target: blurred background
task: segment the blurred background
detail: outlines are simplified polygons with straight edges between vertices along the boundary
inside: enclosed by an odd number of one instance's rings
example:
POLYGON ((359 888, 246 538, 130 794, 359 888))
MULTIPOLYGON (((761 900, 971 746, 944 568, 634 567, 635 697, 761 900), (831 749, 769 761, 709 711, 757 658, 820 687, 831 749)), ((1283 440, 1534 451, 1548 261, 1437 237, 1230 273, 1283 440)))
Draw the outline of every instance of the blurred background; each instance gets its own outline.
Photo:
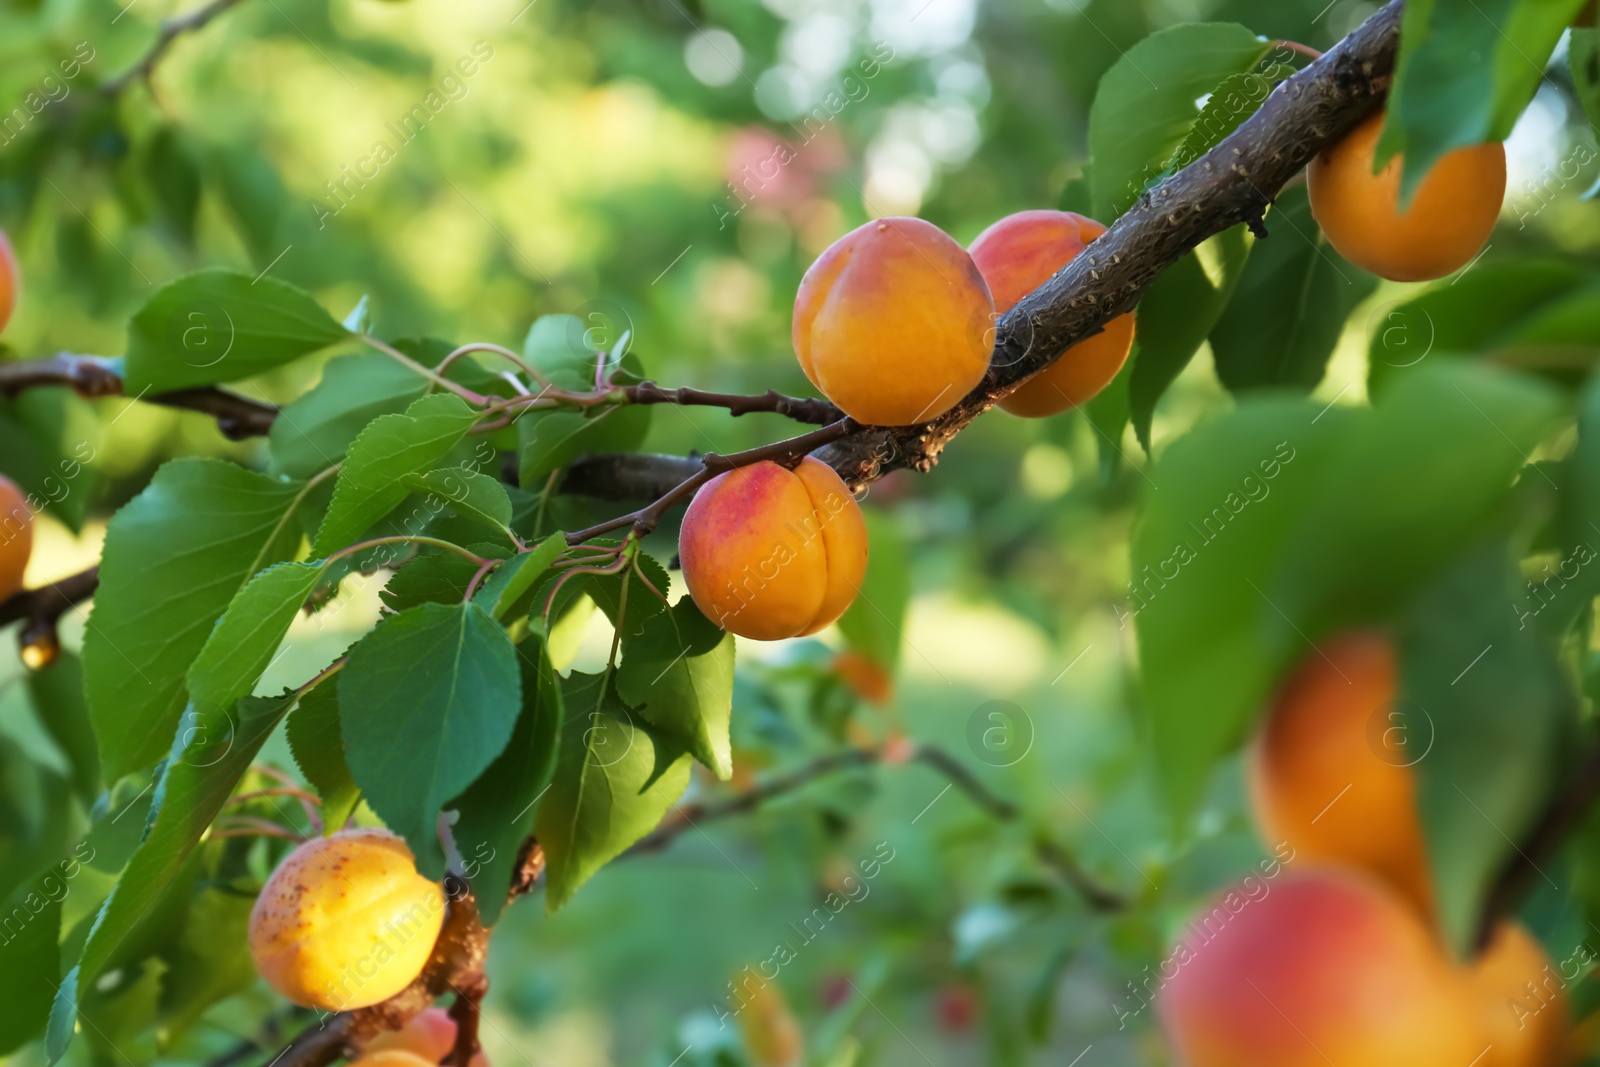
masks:
MULTIPOLYGON (((197 33, 177 39, 149 81, 120 79, 182 5, 160 0, 0 3, 0 221, 22 262, 25 289, 2 354, 121 353, 126 316, 170 278, 209 264, 274 275, 308 288, 339 317, 367 295, 377 332, 516 345, 538 315, 579 315, 597 348, 628 332, 648 375, 667 385, 810 394, 788 344, 792 294, 806 266, 836 237, 873 216, 920 214, 965 243, 1005 213, 1059 204, 1083 159, 1088 108, 1101 75, 1132 42, 1178 21, 1236 20, 1263 36, 1326 48, 1378 7, 1358 0, 417 0, 241 0, 197 33)), ((495 940, 484 1045, 497 1066, 762 1062, 731 1019, 730 980, 788 947, 777 985, 813 1064, 1164 1064, 1141 986, 1197 900, 1265 857, 1249 828, 1237 768, 1225 772, 1195 823, 1174 828, 1160 811, 1143 751, 1126 601, 1128 531, 1147 480, 1133 433, 1107 450, 1081 416, 1027 423, 996 412, 962 435, 930 476, 897 474, 872 487, 873 586, 900 660, 892 683, 839 662, 837 637, 742 648, 734 727, 741 780, 794 767, 842 745, 904 737, 941 746, 1022 814, 1001 819, 916 762, 833 774, 758 811, 681 836, 669 850, 616 863, 551 918, 536 899, 511 910, 495 940), (1133 905, 1114 914, 1091 909, 1036 844, 1043 837, 1070 851, 1093 881, 1133 905), (831 890, 849 899, 825 926, 805 923, 831 890)), ((212 453, 258 464, 260 442, 228 443, 208 419, 114 399, 90 403, 42 391, 0 404, 8 424, 87 443, 94 456, 41 529, 30 585, 80 570, 96 557, 104 520, 170 456, 212 453)), ((1508 205, 1485 262, 1540 253, 1600 262, 1600 217, 1577 202, 1600 174, 1592 132, 1554 73, 1511 139, 1508 205), (1576 178, 1562 165, 1586 147, 1576 178)), ((676 408, 655 411, 646 449, 734 451, 787 433, 779 420, 676 408)), ((351 609, 302 627, 265 687, 303 678, 372 623, 379 605, 371 588, 346 590, 351 609)), ((1363 401, 1367 341, 1386 308, 1414 288, 1385 284, 1354 310, 1318 396, 1344 404, 1363 401)), ((278 1005, 260 985, 209 1014, 162 1059, 201 1063, 257 1031, 278 1005)), ((1203 351, 1156 411, 1153 449, 1229 403, 1203 351)), ((51 745, 23 709, 15 650, 0 651, 0 730, 44 760, 51 745)), ((316 381, 315 363, 245 384, 243 391, 281 402, 316 381)), ((72 1056, 118 1063, 147 1059, 134 1035, 125 1050, 78 1042, 72 1056)), ((29 446, 0 434, 0 467, 29 446)), ((598 651, 581 631, 570 638, 579 664, 598 651)), ((670 559, 670 530, 650 548, 670 559)))

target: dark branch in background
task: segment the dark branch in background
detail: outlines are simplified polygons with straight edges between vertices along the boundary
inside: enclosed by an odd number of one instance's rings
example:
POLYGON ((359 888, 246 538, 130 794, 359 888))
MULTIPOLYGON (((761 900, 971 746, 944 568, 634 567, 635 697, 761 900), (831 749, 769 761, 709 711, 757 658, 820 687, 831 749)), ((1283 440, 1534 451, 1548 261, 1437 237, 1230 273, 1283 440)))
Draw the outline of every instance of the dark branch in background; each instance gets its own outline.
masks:
MULTIPOLYGON (((52 357, 36 360, 0 362, 0 395, 13 396, 25 389, 47 386, 69 387, 80 396, 91 399, 124 395, 124 382, 108 360, 97 357, 61 353, 52 357)), ((141 395, 138 399, 148 403, 210 415, 216 419, 219 430, 229 439, 238 440, 267 434, 278 413, 277 407, 213 387, 199 387, 162 393, 141 395)))
POLYGON ((101 84, 101 91, 108 96, 116 96, 137 80, 147 80, 176 39, 184 34, 202 29, 216 17, 237 4, 241 0, 212 0, 200 7, 186 13, 163 20, 160 25, 157 38, 147 52, 131 67, 101 84))
POLYGON ((75 605, 93 596, 98 582, 98 565, 51 584, 21 592, 0 603, 0 627, 25 619, 30 625, 45 624, 53 625, 75 605))
POLYGON ((1491 887, 1487 895, 1476 945, 1481 949, 1487 945, 1498 922, 1514 915, 1536 878, 1543 877, 1540 864, 1558 851, 1569 835, 1580 823, 1600 794, 1600 744, 1589 750, 1565 787, 1554 796, 1532 829, 1525 835, 1491 887))

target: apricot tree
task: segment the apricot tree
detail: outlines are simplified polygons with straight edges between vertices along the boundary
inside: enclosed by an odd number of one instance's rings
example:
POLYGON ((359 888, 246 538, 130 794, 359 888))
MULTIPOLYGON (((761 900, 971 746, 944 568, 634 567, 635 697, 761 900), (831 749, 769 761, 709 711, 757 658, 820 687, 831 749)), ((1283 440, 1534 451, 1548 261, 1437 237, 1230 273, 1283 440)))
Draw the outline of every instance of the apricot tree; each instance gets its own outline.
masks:
MULTIPOLYGON (((391 335, 365 298, 349 309, 262 270, 206 267, 156 286, 129 318, 124 354, 1 361, 0 625, 17 625, 28 697, 59 760, 12 759, 34 810, 0 866, 0 1053, 38 1042, 51 1062, 77 1054, 102 1017, 169 1048, 210 1011, 268 988, 295 1005, 218 1062, 256 1056, 276 1066, 481 1064, 490 948, 508 905, 537 893, 552 914, 616 863, 843 771, 917 763, 1026 839, 1023 856, 1050 879, 1015 894, 1070 898, 1075 917, 1128 922, 1147 962, 1110 1020, 1120 1028, 1152 1001, 1174 1055, 1192 1067, 1336 1063, 1530 1066, 1591 1055, 1584 925, 1600 906, 1593 876, 1600 749, 1593 726, 1594 532, 1600 532, 1600 379, 1592 379, 1597 278, 1576 259, 1478 261, 1502 212, 1508 138, 1566 32, 1572 96, 1600 116, 1600 43, 1582 0, 1393 0, 1323 54, 1228 23, 1176 24, 1137 41, 1102 76, 1090 113, 1088 162, 1058 200, 995 220, 966 247, 931 221, 885 215, 834 234, 795 288, 791 345, 816 397, 657 384, 626 332, 597 345, 582 317, 539 315, 520 345, 391 335), (1142 741, 1171 828, 1164 855, 1190 856, 1209 794, 1247 759, 1260 855, 1105 872, 1077 856, 1046 813, 1026 810, 943 748, 833 713, 829 692, 888 702, 909 594, 879 597, 874 576, 905 562, 858 500, 894 471, 930 473, 958 435, 997 407, 1013 416, 1077 418, 1139 496, 1117 618, 1136 633, 1142 741), (21 405, 48 392, 198 412, 252 451, 172 457, 110 511, 98 565, 26 586, 37 513, 81 524, 82 495, 55 489, 95 459, 21 405), (757 777, 735 754, 737 730, 785 681, 735 672, 737 642, 797 639, 835 628, 841 653, 808 678, 807 705, 835 745, 806 764, 757 777), (1453 281, 1403 295, 1370 339, 1370 405, 1309 400, 1373 278, 1453 281), (744 450, 669 456, 643 451, 660 406, 788 419, 795 432, 744 450), (375 575, 383 609, 353 643, 285 686, 272 671, 292 626, 328 617, 375 575), (1156 404, 1204 346, 1234 400, 1157 447, 1156 404), (321 372, 309 389, 270 402, 248 386, 307 363, 321 372), (1393 361, 1392 318, 1431 327, 1425 352, 1393 361), (597 613, 606 641, 591 670, 572 668, 576 639, 597 613), (58 630, 86 602, 81 653, 58 630)), ((765 969, 736 983, 748 1063, 856 1063, 859 1045, 817 1051, 765 969)), ((215 0, 169 23, 133 67, 98 87, 106 107, 237 0, 215 0)), ((0 327, 32 265, 0 237, 0 327)), ((187 142, 164 125, 149 157, 182 161, 187 142)), ((192 234, 197 208, 165 199, 160 210, 192 234)), ((890 849, 843 876, 859 887, 895 855, 890 849)), ((1083 940, 1043 972, 1050 992, 1083 940)))

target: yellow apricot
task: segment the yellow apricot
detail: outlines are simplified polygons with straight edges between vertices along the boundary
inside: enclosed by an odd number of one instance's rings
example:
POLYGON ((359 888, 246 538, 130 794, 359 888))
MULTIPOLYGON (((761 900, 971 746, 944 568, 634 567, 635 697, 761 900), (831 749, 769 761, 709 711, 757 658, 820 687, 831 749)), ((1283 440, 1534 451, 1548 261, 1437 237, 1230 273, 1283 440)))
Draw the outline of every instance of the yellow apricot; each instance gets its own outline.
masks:
POLYGON ((411 1051, 395 1048, 389 1048, 378 1051, 369 1052, 352 1061, 352 1067, 438 1067, 440 1060, 430 1059, 411 1051))
POLYGON ((328 1010, 347 1010, 382 1002, 408 985, 424 968, 444 920, 445 900, 439 885, 421 877, 403 840, 383 829, 353 829, 305 842, 288 855, 269 878, 251 911, 248 942, 258 972, 277 991, 299 1005, 328 1010))
POLYGON ((31 553, 33 540, 32 513, 26 502, 26 497, 15 483, 0 474, 0 601, 7 599, 23 588, 24 576, 31 553))
POLYGON ((4 328, 14 311, 20 292, 20 269, 13 249, 4 231, 0 231, 0 329, 4 328))
MULTIPOLYGON (((1050 210, 1029 210, 1005 217, 984 230, 969 247, 971 255, 992 291, 996 313, 1002 315, 1078 255, 1089 243, 1104 233, 1107 227, 1080 214, 1050 210)), ((1026 380, 999 402, 1002 409, 1025 418, 1048 417, 1081 404, 1095 396, 1114 378, 1129 356, 1135 333, 1135 314, 1128 311, 1105 324, 1102 332, 1069 347, 1050 364, 1026 380)))
POLYGON ((893 217, 870 222, 836 240, 807 270, 795 296, 792 341, 801 366, 810 381, 844 412, 862 423, 894 426, 924 423, 948 411, 981 381, 992 355, 994 306, 987 283, 966 251, 939 228, 918 218, 893 217))
POLYGON ((1364 869, 1406 895, 1426 917, 1433 914, 1432 884, 1416 801, 1416 783, 1411 763, 1422 755, 1405 743, 1426 744, 1426 737, 1407 738, 1406 730, 1419 726, 1396 716, 1397 666, 1393 644, 1383 635, 1357 632, 1327 640, 1307 657, 1279 692, 1249 755, 1251 796, 1259 830, 1268 845, 1285 842, 1302 858, 1364 869))
POLYGON ((1420 281, 1444 277, 1470 262, 1484 245, 1497 219, 1505 195, 1506 161, 1503 144, 1492 143, 1457 149, 1437 160, 1418 185, 1406 210, 1399 210, 1402 156, 1396 155, 1374 174, 1375 149, 1383 127, 1384 112, 1373 113, 1339 142, 1321 151, 1308 168, 1308 192, 1312 213, 1334 248, 1354 264, 1394 281, 1420 281))
POLYGON ((1560 1067, 1568 1061, 1571 1036, 1570 1009, 1561 978, 1556 975, 1542 946, 1518 923, 1507 921, 1497 926, 1484 953, 1470 967, 1469 974, 1489 1047, 1476 1067, 1560 1067))
POLYGON ((855 598, 866 569, 869 539, 857 501, 831 467, 808 455, 792 471, 768 460, 720 474, 701 487, 687 510, 680 535, 679 552, 685 582, 700 612, 723 629, 755 640, 775 640, 818 632, 837 619, 855 598))

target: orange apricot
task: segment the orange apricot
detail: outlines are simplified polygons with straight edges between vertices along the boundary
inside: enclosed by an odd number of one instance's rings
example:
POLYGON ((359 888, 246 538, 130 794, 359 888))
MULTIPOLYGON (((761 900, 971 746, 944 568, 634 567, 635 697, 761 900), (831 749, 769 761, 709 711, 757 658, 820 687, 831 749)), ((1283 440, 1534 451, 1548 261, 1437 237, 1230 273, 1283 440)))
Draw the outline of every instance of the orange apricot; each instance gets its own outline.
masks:
POLYGON ((1561 978, 1556 975, 1542 946, 1518 923, 1507 921, 1497 926, 1485 951, 1470 967, 1469 976, 1489 1048, 1476 1067, 1557 1067, 1568 1062, 1571 1034, 1570 1011, 1561 978))
POLYGON ((803 1035, 799 1024, 777 985, 771 981, 763 980, 756 984, 747 981, 742 988, 741 1001, 736 1017, 750 1061, 758 1067, 792 1067, 802 1062, 804 1049, 803 1035))
POLYGON ((836 620, 854 600, 865 572, 868 550, 866 526, 856 500, 832 468, 808 455, 792 471, 769 460, 719 474, 702 486, 687 509, 679 539, 680 558, 686 585, 702 613, 719 626, 748 639, 773 640, 815 633, 836 620))
POLYGON ((388 1048, 382 1050, 369 1052, 352 1061, 352 1067, 438 1067, 439 1060, 429 1059, 413 1051, 396 1048, 388 1048))
POLYGON ((1185 1067, 1326 1067, 1331 1064, 1371 1067, 1466 1067, 1486 1045, 1465 979, 1412 908, 1383 885, 1352 871, 1324 868, 1281 873, 1274 879, 1249 879, 1224 895, 1188 927, 1188 934, 1160 967, 1161 986, 1154 997, 1158 1018, 1185 1067))
POLYGON ((445 900, 440 886, 419 874, 405 842, 385 829, 344 829, 326 839, 310 839, 290 853, 267 880, 251 912, 248 944, 258 972, 274 989, 297 1004, 327 1010, 348 1010, 381 1002, 407 986, 425 966, 444 920, 445 900))
MULTIPOLYGON (((433 1007, 423 1010, 398 1030, 382 1032, 367 1042, 363 1056, 355 1062, 369 1066, 386 1067, 376 1057, 380 1054, 393 1053, 417 1057, 435 1066, 453 1051, 457 1030, 457 1025, 445 1009, 433 1007)), ((469 1067, 488 1067, 487 1059, 481 1048, 470 1058, 469 1067)), ((414 1067, 410 1064, 394 1061, 387 1067, 414 1067)))
MULTIPOLYGON (((996 313, 1002 315, 1078 255, 1088 244, 1107 230, 1105 226, 1080 214, 1050 210, 1028 210, 1008 216, 987 227, 968 249, 993 293, 996 313)), ((1129 356, 1135 333, 1135 315, 1130 310, 1106 323, 1102 332, 1068 348, 999 402, 1004 410, 1023 417, 1037 418, 1056 414, 1083 403, 1095 396, 1114 378, 1129 356)))
POLYGON ((1401 155, 1396 155, 1374 174, 1375 149, 1383 127, 1384 112, 1373 113, 1340 141, 1319 153, 1308 168, 1308 191, 1312 213, 1334 248, 1352 263, 1394 281, 1421 281, 1443 277, 1466 265, 1483 247, 1497 219, 1506 190, 1506 159, 1503 144, 1491 143, 1457 149, 1441 157, 1420 181, 1406 210, 1400 208, 1401 155))
MULTIPOLYGON (((1304 858, 1361 868, 1391 885, 1431 917, 1433 909, 1432 885, 1416 800, 1416 783, 1411 764, 1423 754, 1407 747, 1407 728, 1419 726, 1400 717, 1395 707, 1398 668, 1392 643, 1380 634, 1355 632, 1328 641, 1307 657, 1278 694, 1248 756, 1250 789, 1258 828, 1268 845, 1285 842, 1304 858)), ((1410 739, 1425 745, 1425 736, 1410 739)))
POLYGON ((0 602, 23 589, 24 576, 31 553, 33 541, 32 512, 27 503, 25 495, 15 483, 0 474, 0 602))
POLYGON ((791 340, 802 368, 810 381, 844 412, 862 423, 895 426, 923 423, 948 411, 982 380, 992 352, 994 304, 987 284, 968 252, 937 227, 918 218, 890 217, 867 223, 838 239, 807 269, 796 294, 791 340))
POLYGON ((15 309, 20 293, 20 269, 13 249, 5 233, 0 230, 0 331, 4 328, 15 309))

